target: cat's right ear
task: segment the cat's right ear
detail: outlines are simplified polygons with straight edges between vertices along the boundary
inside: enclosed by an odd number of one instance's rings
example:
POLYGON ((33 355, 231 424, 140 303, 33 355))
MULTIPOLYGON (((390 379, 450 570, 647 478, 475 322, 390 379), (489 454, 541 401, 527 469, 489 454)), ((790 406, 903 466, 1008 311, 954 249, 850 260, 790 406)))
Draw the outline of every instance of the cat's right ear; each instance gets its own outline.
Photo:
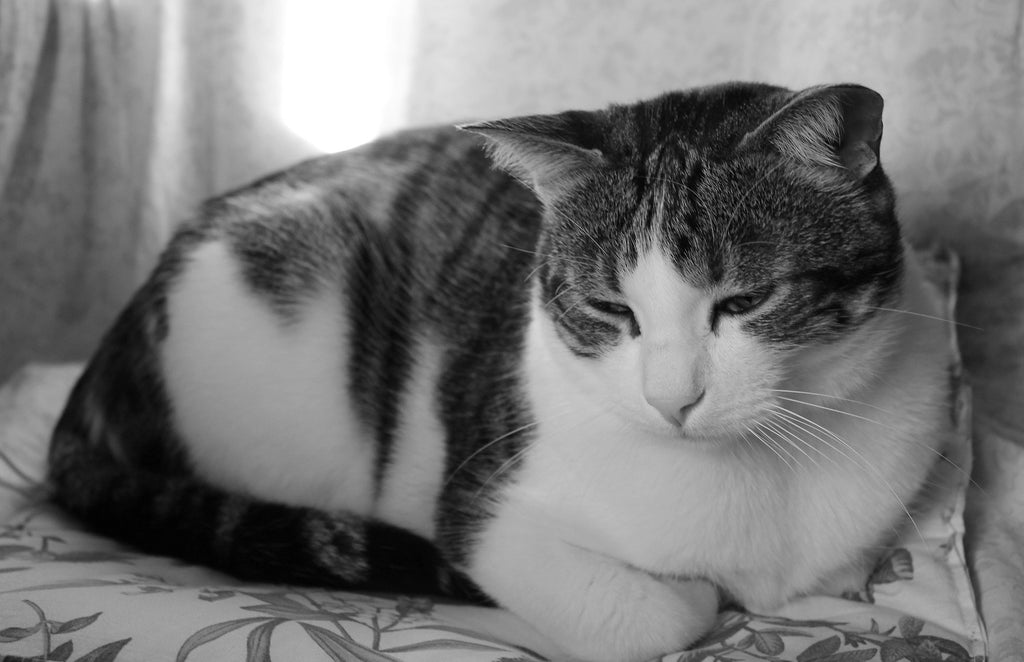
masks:
POLYGON ((571 111, 553 115, 536 115, 459 125, 459 129, 479 134, 487 138, 490 153, 497 166, 509 172, 532 188, 543 201, 547 202, 575 184, 588 173, 605 165, 605 157, 600 147, 601 133, 595 113, 571 111))
POLYGON ((879 165, 879 150, 882 133, 883 98, 876 92, 860 85, 846 84, 813 87, 794 94, 784 106, 744 138, 741 145, 753 148, 770 149, 808 165, 831 167, 845 171, 858 180, 866 178, 879 165))

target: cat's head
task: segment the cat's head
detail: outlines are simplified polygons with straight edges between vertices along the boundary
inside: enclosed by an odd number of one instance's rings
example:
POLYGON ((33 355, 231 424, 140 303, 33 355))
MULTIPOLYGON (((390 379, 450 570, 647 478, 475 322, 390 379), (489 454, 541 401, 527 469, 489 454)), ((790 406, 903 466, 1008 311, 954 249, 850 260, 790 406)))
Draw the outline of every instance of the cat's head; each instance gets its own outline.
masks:
POLYGON ((843 397, 870 378, 883 347, 879 309, 898 299, 902 273, 902 248, 892 189, 879 163, 882 99, 876 92, 856 85, 821 86, 797 92, 759 84, 729 84, 670 94, 649 101, 592 112, 571 112, 488 122, 464 127, 487 136, 495 161, 533 188, 545 205, 545 228, 538 249, 536 300, 549 343, 581 389, 632 420, 657 431, 713 439, 734 436, 775 404, 781 389, 843 397))

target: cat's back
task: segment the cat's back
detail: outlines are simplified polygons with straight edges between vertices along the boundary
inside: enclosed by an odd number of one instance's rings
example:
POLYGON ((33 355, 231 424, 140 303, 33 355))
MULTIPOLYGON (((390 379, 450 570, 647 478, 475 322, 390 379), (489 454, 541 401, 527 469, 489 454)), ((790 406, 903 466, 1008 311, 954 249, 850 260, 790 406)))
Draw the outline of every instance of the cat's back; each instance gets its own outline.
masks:
POLYGON ((163 286, 165 335, 154 345, 173 424, 196 473, 221 487, 273 501, 380 516, 427 535, 444 455, 444 431, 431 402, 422 402, 454 347, 486 331, 484 324, 526 298, 524 280, 532 257, 515 249, 534 245, 540 215, 530 194, 516 180, 491 168, 476 137, 449 129, 427 129, 398 134, 349 152, 314 159, 207 203, 201 217, 177 236, 153 279, 163 286), (389 461, 410 455, 392 451, 415 435, 419 470, 416 476, 395 476, 389 461), (389 503, 403 504, 403 513, 380 512, 389 503), (389 481, 401 486, 402 495, 390 495, 389 481), (408 512, 407 504, 421 504, 424 512, 408 512))
MULTIPOLYGON (((352 244, 352 232, 359 231, 381 236, 412 232, 422 241, 440 233, 458 233, 464 224, 487 219, 482 205, 495 202, 495 196, 514 199, 518 205, 535 206, 529 193, 509 176, 491 166, 479 136, 448 127, 431 127, 398 132, 350 150, 312 158, 206 202, 195 225, 204 233, 224 235, 233 243, 292 239, 304 235, 308 244, 321 243, 331 238, 352 244)), ((281 248, 301 249, 303 247, 284 244, 281 248)))

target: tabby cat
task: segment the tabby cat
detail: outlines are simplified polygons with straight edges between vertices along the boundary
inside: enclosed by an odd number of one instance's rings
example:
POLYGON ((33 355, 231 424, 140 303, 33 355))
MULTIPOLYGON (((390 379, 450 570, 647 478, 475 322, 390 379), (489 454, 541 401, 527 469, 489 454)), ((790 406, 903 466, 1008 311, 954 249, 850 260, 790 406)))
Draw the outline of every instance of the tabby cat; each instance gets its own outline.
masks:
POLYGON ((403 132, 344 153, 316 158, 206 203, 176 234, 156 268, 109 331, 74 391, 53 436, 50 473, 57 501, 98 530, 149 550, 216 566, 243 578, 369 590, 444 593, 475 597, 507 608, 557 643, 559 656, 590 661, 638 661, 694 644, 726 602, 766 611, 798 595, 862 588, 876 553, 902 527, 948 430, 945 331, 919 270, 901 240, 892 188, 879 163, 882 99, 858 85, 820 86, 797 92, 762 84, 732 83, 672 93, 630 105, 403 132))

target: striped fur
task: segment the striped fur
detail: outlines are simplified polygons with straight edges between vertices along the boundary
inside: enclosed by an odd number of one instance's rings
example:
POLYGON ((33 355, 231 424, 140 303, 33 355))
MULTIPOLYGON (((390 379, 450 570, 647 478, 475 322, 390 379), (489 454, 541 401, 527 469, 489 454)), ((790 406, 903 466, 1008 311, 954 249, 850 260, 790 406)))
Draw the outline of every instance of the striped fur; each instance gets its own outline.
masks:
POLYGON ((246 578, 364 589, 446 593, 507 606, 556 642, 554 648, 577 660, 639 660, 685 646, 709 627, 721 597, 762 609, 827 585, 829 576, 864 576, 873 551, 899 526, 924 477, 945 425, 941 329, 884 309, 931 310, 913 264, 906 263, 890 185, 878 164, 881 100, 868 89, 846 85, 794 92, 759 84, 729 84, 674 93, 634 105, 400 133, 351 151, 309 161, 208 202, 175 236, 154 271, 110 330, 76 386, 52 439, 51 476, 56 501, 100 530, 146 549, 212 565, 246 578), (898 405, 900 416, 878 415, 893 435, 821 408, 845 401, 898 405), (821 461, 794 467, 776 446, 787 433, 821 461), (817 394, 778 420, 784 392, 817 394), (864 467, 856 458, 885 455, 885 467, 864 467), (855 450, 836 451, 824 428, 855 450))

